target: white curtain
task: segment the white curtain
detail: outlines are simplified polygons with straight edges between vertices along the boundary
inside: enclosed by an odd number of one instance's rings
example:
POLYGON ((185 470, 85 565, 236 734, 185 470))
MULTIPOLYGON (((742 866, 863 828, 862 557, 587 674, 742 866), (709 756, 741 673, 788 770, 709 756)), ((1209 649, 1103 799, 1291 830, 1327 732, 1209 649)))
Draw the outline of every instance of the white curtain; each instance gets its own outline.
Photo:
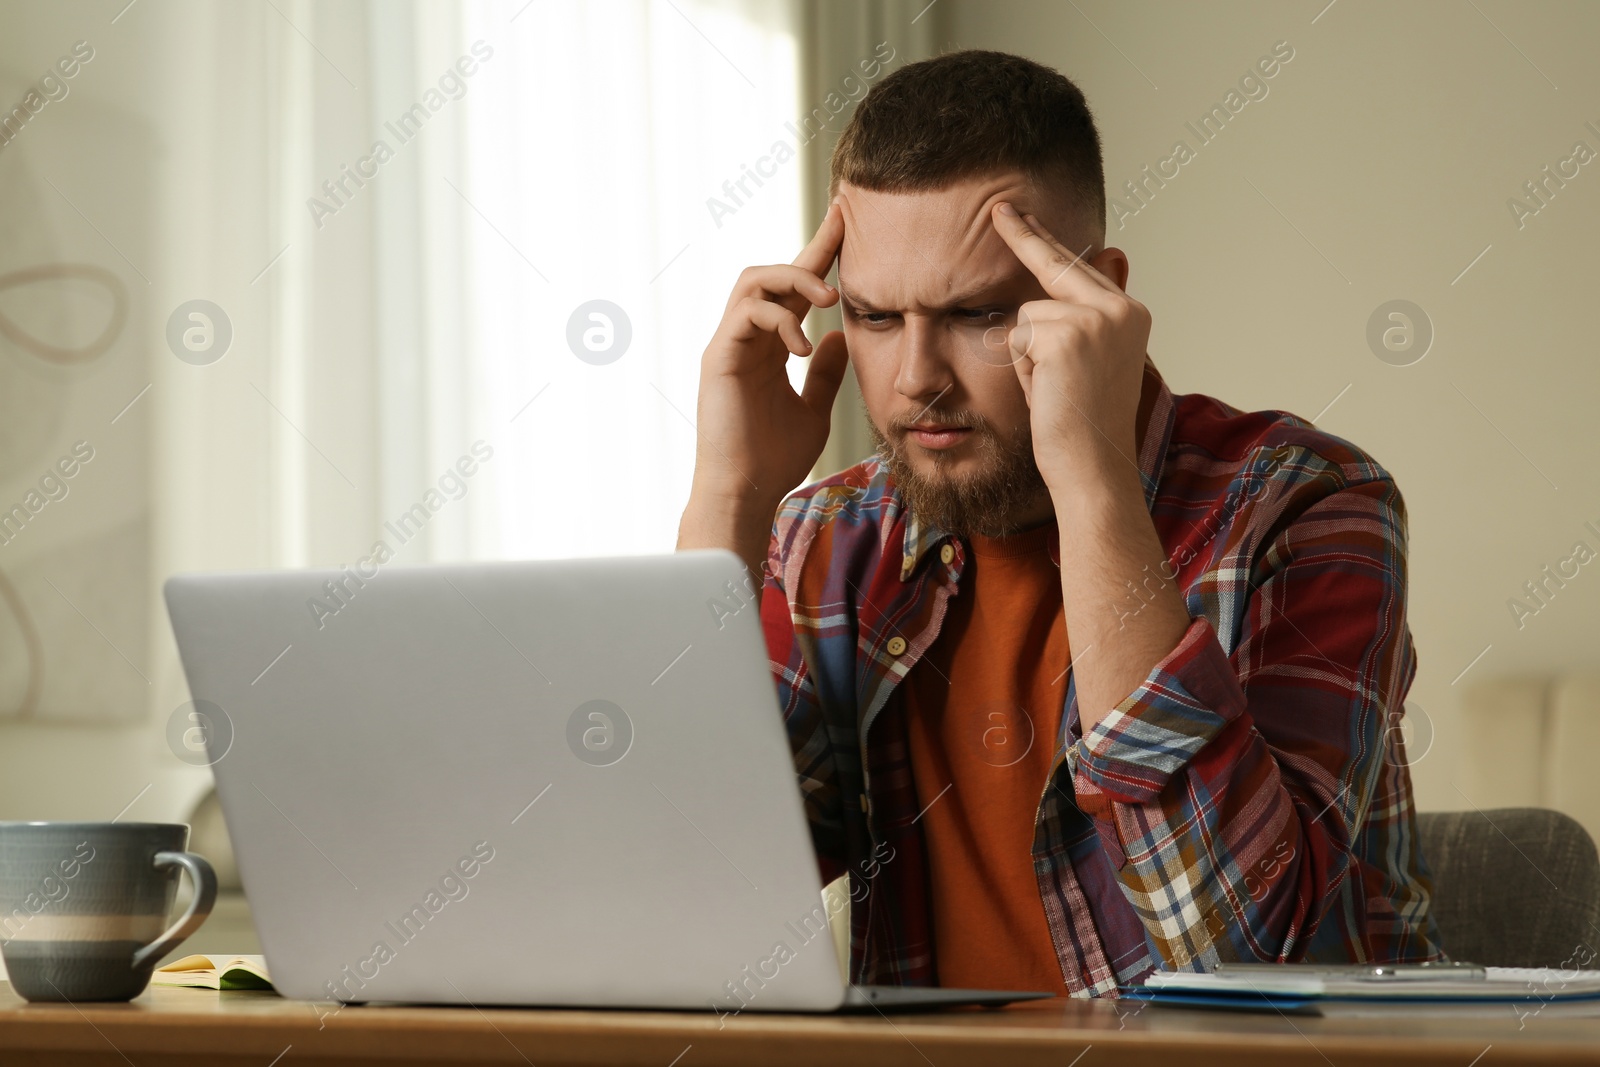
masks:
POLYGON ((393 518, 480 441, 479 454, 492 450, 459 498, 434 514, 425 531, 426 558, 541 558, 671 551, 693 467, 698 364, 739 271, 748 264, 789 261, 802 245, 802 173, 792 132, 800 78, 794 3, 667 0, 587 4, 541 3, 417 5, 408 36, 386 6, 372 15, 377 110, 398 116, 465 56, 472 73, 415 140, 415 180, 380 184, 375 224, 383 516, 393 518), (579 316, 577 352, 569 342, 569 324, 581 304, 600 309, 579 316))

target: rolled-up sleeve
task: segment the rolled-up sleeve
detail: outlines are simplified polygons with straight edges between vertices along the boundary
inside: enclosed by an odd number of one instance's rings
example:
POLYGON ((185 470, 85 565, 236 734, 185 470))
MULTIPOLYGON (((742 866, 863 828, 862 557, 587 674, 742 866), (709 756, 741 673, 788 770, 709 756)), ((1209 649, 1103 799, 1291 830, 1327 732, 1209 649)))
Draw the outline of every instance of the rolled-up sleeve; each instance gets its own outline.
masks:
POLYGON ((1081 771, 1107 798, 1126 804, 1146 804, 1156 799, 1172 779, 1227 727, 1247 715, 1245 696, 1208 619, 1193 619, 1177 646, 1149 675, 1141 685, 1092 728, 1083 741, 1081 771))

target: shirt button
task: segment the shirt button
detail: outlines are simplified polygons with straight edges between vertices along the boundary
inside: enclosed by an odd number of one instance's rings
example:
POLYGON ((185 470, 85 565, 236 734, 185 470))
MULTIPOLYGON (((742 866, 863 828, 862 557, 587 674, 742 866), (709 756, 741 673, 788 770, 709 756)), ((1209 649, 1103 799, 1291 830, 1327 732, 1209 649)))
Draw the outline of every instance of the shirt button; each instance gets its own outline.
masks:
POLYGON ((940 549, 940 559, 945 564, 950 564, 954 557, 955 551, 952 545, 947 543, 940 549))
POLYGON ((863 813, 868 812, 868 799, 866 794, 862 793, 859 798, 860 807, 863 813))
POLYGON ((887 650, 891 656, 900 656, 906 651, 907 643, 903 637, 897 635, 890 638, 887 644, 887 650))

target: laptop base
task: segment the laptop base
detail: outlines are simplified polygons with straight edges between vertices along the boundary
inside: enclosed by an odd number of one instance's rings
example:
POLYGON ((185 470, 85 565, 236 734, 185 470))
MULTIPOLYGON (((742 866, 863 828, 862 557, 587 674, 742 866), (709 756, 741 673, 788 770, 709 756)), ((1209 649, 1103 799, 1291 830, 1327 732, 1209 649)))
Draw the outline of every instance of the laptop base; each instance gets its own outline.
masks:
POLYGON ((998 1007, 1016 1002, 1051 998, 1056 995, 1047 992, 867 985, 852 985, 847 989, 845 1002, 836 1010, 843 1012, 926 1010, 949 1006, 973 1006, 998 1007))

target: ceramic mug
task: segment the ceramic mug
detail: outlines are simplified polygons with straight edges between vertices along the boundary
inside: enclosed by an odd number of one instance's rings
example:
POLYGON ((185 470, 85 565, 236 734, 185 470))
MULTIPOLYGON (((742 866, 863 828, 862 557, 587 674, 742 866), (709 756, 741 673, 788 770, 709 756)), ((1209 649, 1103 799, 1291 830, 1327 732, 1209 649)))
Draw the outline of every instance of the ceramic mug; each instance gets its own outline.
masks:
POLYGON ((157 962, 201 926, 213 907, 217 889, 216 875, 204 857, 185 851, 190 827, 183 824, 80 822, 0 822, 0 949, 14 990, 28 1001, 126 1001, 142 993, 157 962), (196 890, 185 914, 163 932, 173 906, 180 869, 188 872, 196 890))

